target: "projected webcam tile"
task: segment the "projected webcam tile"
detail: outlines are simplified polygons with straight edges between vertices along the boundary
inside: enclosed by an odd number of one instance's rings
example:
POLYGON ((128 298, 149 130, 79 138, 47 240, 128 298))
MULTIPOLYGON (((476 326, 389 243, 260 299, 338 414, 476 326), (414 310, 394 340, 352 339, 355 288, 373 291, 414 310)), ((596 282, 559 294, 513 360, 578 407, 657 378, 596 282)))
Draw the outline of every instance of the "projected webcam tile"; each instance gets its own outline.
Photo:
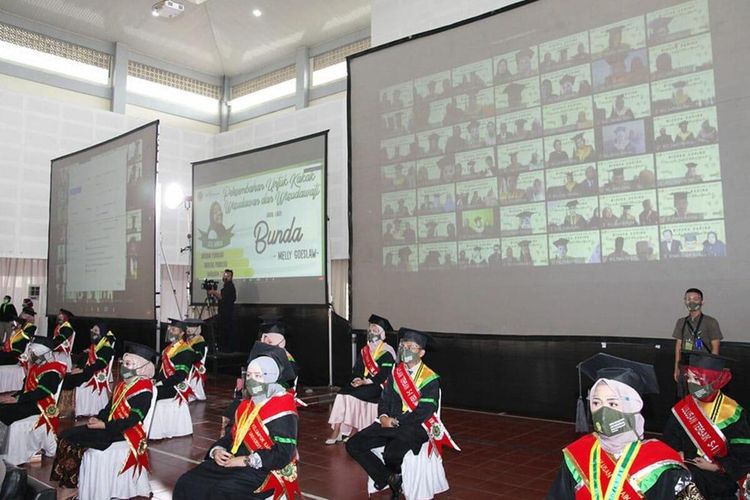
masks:
POLYGON ((720 156, 718 143, 706 146, 676 150, 655 154, 658 178, 657 183, 659 187, 665 187, 721 180, 720 156))
POLYGON ((498 146, 496 150, 498 166, 501 173, 508 173, 527 170, 536 170, 544 168, 544 148, 542 139, 533 139, 535 140, 514 143, 498 146))
POLYGON ((540 97, 542 104, 550 104, 566 100, 584 96, 591 95, 592 90, 591 79, 591 71, 590 64, 588 63, 558 70, 550 73, 546 73, 541 76, 540 93, 540 97))
POLYGON ((598 170, 600 185, 599 190, 601 194, 606 194, 645 189, 655 187, 654 157, 650 154, 645 155, 633 156, 598 162, 598 170))
POLYGON ((382 210, 381 215, 384 217, 408 217, 416 214, 416 190, 406 190, 397 192, 383 193, 381 196, 381 204, 382 210))
POLYGON ((601 159, 608 159, 641 154, 645 153, 649 148, 647 147, 651 134, 646 120, 636 120, 636 121, 616 123, 604 126, 601 130, 601 159))
POLYGON ((492 59, 485 59, 483 60, 474 62, 457 67, 452 70, 452 85, 455 93, 471 91, 475 91, 492 86, 492 59))
POLYGON ((489 177, 488 178, 473 180, 464 182, 456 183, 456 193, 457 207, 461 209, 471 209, 478 208, 493 207, 498 204, 498 182, 496 177, 489 177))
POLYGON ((660 226, 661 233, 660 252, 661 261, 677 258, 715 257, 725 257, 727 253, 727 243, 723 220, 710 221, 679 224, 669 224, 660 226))
POLYGON ((537 74, 539 69, 537 48, 533 46, 498 55, 493 58, 494 75, 494 82, 497 84, 506 83, 513 80, 518 80, 528 78, 537 74))
POLYGON ((443 99, 452 95, 452 87, 451 74, 450 70, 446 70, 418 78, 414 79, 414 104, 416 105, 422 102, 429 102, 436 99, 443 99))
POLYGON ((596 163, 586 163, 575 165, 545 170, 547 196, 547 200, 556 200, 590 195, 594 195, 598 193, 598 176, 596 163))
POLYGON ((489 239, 462 241, 458 243, 458 267, 464 269, 469 268, 482 268, 491 267, 496 268, 500 266, 500 242, 498 238, 489 239))
POLYGON ((502 138, 502 143, 519 141, 537 138, 542 136, 543 132, 541 113, 541 107, 537 107, 529 109, 506 113, 497 116, 496 121, 497 123, 498 139, 502 138))
POLYGON ((394 165, 388 165, 380 168, 380 174, 381 187, 383 191, 400 190, 407 188, 412 188, 416 187, 416 163, 412 161, 408 162, 398 163, 394 165))
POLYGON ((454 212, 457 204, 457 197, 454 183, 439 185, 423 188, 419 188, 417 192, 417 215, 427 215, 448 212, 454 212))
POLYGON ((380 160, 385 163, 408 160, 414 156, 416 151, 416 140, 414 135, 409 135, 403 136, 380 140, 380 160))
POLYGON ((497 209, 487 208, 461 211, 457 215, 459 222, 459 234, 462 239, 474 239, 478 238, 496 236, 499 228, 498 219, 498 214, 497 209))
POLYGON ((604 58, 614 54, 645 47, 646 43, 646 31, 643 16, 637 16, 629 19, 620 21, 590 30, 591 53, 593 59, 604 58))
POLYGON ((578 33, 542 43, 539 46, 540 61, 539 65, 541 73, 545 73, 572 66, 579 65, 590 60, 589 40, 588 31, 578 33))
POLYGON ((413 84, 411 80, 393 85, 392 85, 383 89, 379 92, 379 102, 381 111, 394 110, 411 107, 414 102, 414 97, 413 84))
POLYGON ((414 272, 418 271, 418 254, 416 245, 403 245, 401 246, 393 246, 383 248, 383 267, 385 271, 414 272))
POLYGON ((533 77, 515 81, 510 83, 502 84, 495 87, 494 97, 495 111, 499 114, 541 105, 540 104, 540 86, 538 77, 533 77))
POLYGON ((659 259, 659 231, 657 226, 643 226, 641 227, 630 227, 602 230, 601 234, 602 262, 607 263, 642 261, 653 261, 659 259))
POLYGON ((408 108, 381 114, 381 137, 392 137, 401 136, 406 134, 410 134, 414 132, 414 114, 412 108, 408 108))
POLYGON ((630 192, 621 192, 616 194, 602 195, 598 198, 602 214, 600 223, 602 228, 625 227, 640 225, 652 225, 658 223, 658 208, 662 204, 657 205, 657 194, 654 189, 630 192))
POLYGON ((407 217, 403 218, 387 219, 382 221, 382 240, 384 245, 409 244, 414 244, 417 240, 416 228, 417 228, 417 217, 407 217))
POLYGON ((454 269, 457 265, 457 250, 456 242, 445 242, 441 243, 428 243, 424 244, 420 243, 419 248, 419 271, 430 270, 437 270, 454 269))
POLYGON ((500 208, 500 233, 501 237, 525 236, 547 232, 546 211, 545 203, 531 203, 500 208))
POLYGON ((494 89, 490 87, 456 95, 453 99, 453 105, 448 110, 446 118, 446 123, 454 123, 465 120, 495 117, 495 104, 494 89))
POLYGON ((660 45, 649 47, 650 68, 652 80, 658 80, 709 69, 713 66, 711 36, 708 32, 688 38, 681 39, 660 45))
POLYGON ((416 162, 416 169, 417 185, 423 187, 448 182, 453 182, 456 178, 456 171, 452 155, 418 159, 416 162))
POLYGON ((599 204, 598 197, 594 196, 586 197, 569 200, 560 200, 547 202, 548 232, 553 233, 567 231, 593 229, 591 228, 599 229, 599 223, 598 219, 599 209, 599 204))
POLYGON ((548 168, 559 166, 565 166, 580 163, 587 163, 597 160, 597 152, 595 146, 595 134, 593 128, 575 133, 569 133, 544 137, 544 147, 547 157, 546 164, 548 168))
POLYGON ((679 113, 659 116, 653 118, 654 142, 655 151, 664 151, 673 149, 699 146, 718 142, 716 107, 708 107, 679 113))
POLYGON ((651 84, 651 95, 655 115, 670 113, 696 108, 715 105, 715 93, 714 74, 713 69, 696 73, 688 74, 662 80, 651 84))
POLYGON ((583 231, 572 233, 562 233, 554 236, 550 235, 548 238, 549 261, 550 265, 588 264, 601 262, 600 237, 599 231, 583 231))
POLYGON ((591 96, 583 97, 544 106, 543 111, 544 116, 543 125, 545 134, 557 134, 591 128, 593 125, 593 105, 591 96))
POLYGON ((545 266, 549 265, 547 242, 547 235, 539 235, 537 236, 526 236, 507 238, 502 238, 502 258, 501 262, 502 266, 545 266))
POLYGON ((620 52, 616 52, 605 57, 593 61, 592 66, 593 87, 595 92, 603 92, 648 82, 649 76, 647 63, 648 59, 647 49, 643 48, 620 52))
POLYGON ((666 188, 660 188, 658 191, 660 212, 660 223, 665 224, 723 218, 724 214, 723 199, 721 182, 712 182, 666 188))
POLYGON ((647 14, 646 17, 648 33, 648 41, 650 45, 662 43, 708 31, 710 27, 709 21, 708 0, 695 0, 658 10, 647 14))
POLYGON ((644 84, 635 86, 598 94, 594 95, 594 118, 597 125, 604 125, 632 120, 639 118, 644 118, 651 115, 651 108, 649 84, 644 84))

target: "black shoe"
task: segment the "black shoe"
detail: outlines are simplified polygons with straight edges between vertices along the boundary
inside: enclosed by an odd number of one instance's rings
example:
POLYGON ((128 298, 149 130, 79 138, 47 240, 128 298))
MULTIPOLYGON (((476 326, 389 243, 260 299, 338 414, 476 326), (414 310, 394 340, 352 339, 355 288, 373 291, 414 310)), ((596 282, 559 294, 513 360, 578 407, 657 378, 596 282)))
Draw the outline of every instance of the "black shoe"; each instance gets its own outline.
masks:
POLYGON ((391 490, 391 499, 396 500, 400 498, 402 482, 402 474, 391 474, 388 478, 387 483, 391 490))

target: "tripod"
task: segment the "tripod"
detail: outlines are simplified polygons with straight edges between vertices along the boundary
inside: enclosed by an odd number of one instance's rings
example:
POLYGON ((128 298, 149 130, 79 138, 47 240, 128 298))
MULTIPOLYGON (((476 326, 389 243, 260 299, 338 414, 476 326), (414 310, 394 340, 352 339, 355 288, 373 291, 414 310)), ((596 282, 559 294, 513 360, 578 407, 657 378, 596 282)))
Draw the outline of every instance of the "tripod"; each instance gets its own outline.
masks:
POLYGON ((204 314, 206 314, 205 323, 206 329, 204 337, 206 340, 209 348, 209 352, 215 353, 219 351, 219 347, 215 332, 215 324, 218 311, 216 301, 207 293, 196 316, 197 319, 204 319, 204 314))

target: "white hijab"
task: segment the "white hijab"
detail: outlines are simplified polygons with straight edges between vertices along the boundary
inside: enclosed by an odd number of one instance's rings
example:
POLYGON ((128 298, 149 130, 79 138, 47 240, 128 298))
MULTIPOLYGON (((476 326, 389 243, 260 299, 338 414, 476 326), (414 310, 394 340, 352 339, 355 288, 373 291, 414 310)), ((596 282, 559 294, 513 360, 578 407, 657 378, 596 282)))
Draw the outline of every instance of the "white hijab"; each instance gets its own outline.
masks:
POLYGON ((599 384, 605 384, 616 394, 620 402, 620 408, 623 413, 635 414, 635 430, 628 431, 614 436, 609 437, 602 434, 597 434, 603 449, 607 452, 613 455, 619 455, 626 445, 634 441, 642 439, 644 434, 644 419, 640 413, 643 407, 643 401, 637 391, 628 385, 615 380, 607 379, 602 379, 596 381, 593 385, 589 394, 589 401, 599 384))
MULTIPOLYGON (((382 342, 382 350, 389 352, 393 357, 395 361, 396 355, 394 349, 390 345, 385 342, 386 334, 382 327, 378 325, 373 324, 374 328, 374 332, 370 333, 378 333, 378 337, 375 341, 371 342, 367 342, 368 347, 370 352, 374 354, 382 342)), ((368 329, 368 334, 370 332, 368 329)))

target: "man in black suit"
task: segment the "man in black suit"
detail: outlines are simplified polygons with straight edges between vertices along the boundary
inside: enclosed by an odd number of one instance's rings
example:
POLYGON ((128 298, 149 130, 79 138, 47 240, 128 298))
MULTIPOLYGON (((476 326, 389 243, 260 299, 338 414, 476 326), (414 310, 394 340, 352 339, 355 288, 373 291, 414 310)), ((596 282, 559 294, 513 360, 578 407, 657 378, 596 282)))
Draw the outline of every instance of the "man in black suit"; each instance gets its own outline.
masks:
POLYGON ((376 488, 380 490, 387 486, 391 487, 393 498, 398 498, 401 491, 401 466, 404 457, 410 449, 416 455, 424 443, 428 440, 428 436, 422 424, 436 412, 439 404, 439 376, 422 362, 426 349, 435 341, 428 334, 407 328, 401 328, 399 332, 398 365, 393 369, 386 382, 378 405, 379 421, 360 431, 348 440, 346 446, 347 451, 365 470, 373 480, 376 488), (411 410, 405 396, 399 388, 402 384, 393 381, 399 381, 399 374, 405 374, 417 390, 419 395, 418 404, 411 410), (370 450, 385 446, 382 460, 370 450))
POLYGON ((672 238, 673 235, 671 230, 667 229, 662 232, 663 238, 660 245, 661 258, 665 259, 669 258, 678 257, 681 255, 681 250, 682 246, 681 242, 672 238))

